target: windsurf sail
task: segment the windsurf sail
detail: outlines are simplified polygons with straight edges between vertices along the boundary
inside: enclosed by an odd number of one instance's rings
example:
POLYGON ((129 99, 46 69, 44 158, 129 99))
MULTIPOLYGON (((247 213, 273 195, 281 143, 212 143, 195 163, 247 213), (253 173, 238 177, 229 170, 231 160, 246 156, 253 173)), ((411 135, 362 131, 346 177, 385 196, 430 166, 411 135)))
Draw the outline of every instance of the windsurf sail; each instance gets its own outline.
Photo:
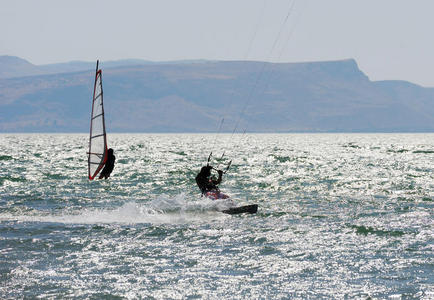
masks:
POLYGON ((107 145, 105 124, 103 102, 102 73, 102 72, 98 67, 98 61, 97 61, 92 106, 90 126, 89 153, 88 151, 88 172, 89 180, 93 180, 103 167, 107 159, 107 145))

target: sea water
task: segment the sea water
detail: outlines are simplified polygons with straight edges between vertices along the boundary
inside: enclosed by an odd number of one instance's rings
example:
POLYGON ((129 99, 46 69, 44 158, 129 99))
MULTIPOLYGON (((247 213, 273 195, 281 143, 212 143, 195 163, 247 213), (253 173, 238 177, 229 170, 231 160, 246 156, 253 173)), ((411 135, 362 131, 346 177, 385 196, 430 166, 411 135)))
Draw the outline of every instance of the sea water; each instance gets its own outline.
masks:
POLYGON ((434 299, 434 134, 136 134, 109 134, 108 145, 114 149, 117 160, 111 177, 107 180, 88 181, 87 158, 88 134, 1 134, 0 139, 0 298, 55 298, 102 299, 125 298, 172 299, 303 299, 308 298, 359 299, 434 299), (228 204, 201 197, 194 178, 212 150, 211 164, 223 170, 231 162, 220 189, 230 196, 237 205, 259 203, 258 213, 253 215, 229 215, 218 212, 228 204))

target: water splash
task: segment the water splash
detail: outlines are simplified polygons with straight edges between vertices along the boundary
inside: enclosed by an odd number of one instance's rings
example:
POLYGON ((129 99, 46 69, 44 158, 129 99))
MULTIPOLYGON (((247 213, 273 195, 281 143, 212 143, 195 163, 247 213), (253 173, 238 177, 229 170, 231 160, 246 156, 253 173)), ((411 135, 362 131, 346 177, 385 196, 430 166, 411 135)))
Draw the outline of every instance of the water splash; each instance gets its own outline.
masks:
POLYGON ((178 223, 185 223, 197 221, 208 221, 213 218, 220 218, 223 214, 219 212, 234 205, 230 199, 220 200, 213 200, 205 198, 194 201, 189 201, 183 193, 172 197, 165 195, 160 195, 148 203, 128 202, 117 208, 86 208, 71 212, 59 214, 55 214, 40 212, 30 215, 26 215, 0 214, 0 221, 39 222, 43 222, 73 224, 98 224, 102 223, 109 224, 144 224, 149 223, 158 224, 167 223, 171 224, 178 223))

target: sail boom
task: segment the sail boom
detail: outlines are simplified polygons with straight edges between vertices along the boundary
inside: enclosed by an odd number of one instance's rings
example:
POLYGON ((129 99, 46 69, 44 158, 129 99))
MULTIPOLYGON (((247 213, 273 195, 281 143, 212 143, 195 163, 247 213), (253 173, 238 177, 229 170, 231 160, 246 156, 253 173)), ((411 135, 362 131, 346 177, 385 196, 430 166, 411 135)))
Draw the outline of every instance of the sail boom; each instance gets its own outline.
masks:
POLYGON ((103 157, 102 156, 102 155, 98 153, 93 153, 87 152, 85 153, 99 156, 103 157))

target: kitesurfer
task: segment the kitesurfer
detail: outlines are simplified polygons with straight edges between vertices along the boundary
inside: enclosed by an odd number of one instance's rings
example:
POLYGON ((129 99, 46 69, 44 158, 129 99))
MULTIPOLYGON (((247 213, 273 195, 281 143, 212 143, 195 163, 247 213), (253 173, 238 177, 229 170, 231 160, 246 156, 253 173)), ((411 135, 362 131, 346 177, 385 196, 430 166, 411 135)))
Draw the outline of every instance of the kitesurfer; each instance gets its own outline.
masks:
POLYGON ((111 147, 107 152, 108 155, 107 160, 103 169, 101 173, 100 174, 99 179, 106 179, 111 176, 110 175, 113 170, 114 166, 115 160, 116 159, 113 153, 114 153, 113 149, 111 147))
POLYGON ((196 182, 202 193, 202 195, 209 196, 212 198, 227 198, 227 196, 221 193, 218 187, 222 180, 223 172, 222 170, 217 170, 218 174, 218 178, 217 179, 211 175, 212 166, 207 165, 202 167, 200 171, 196 177, 196 182))

